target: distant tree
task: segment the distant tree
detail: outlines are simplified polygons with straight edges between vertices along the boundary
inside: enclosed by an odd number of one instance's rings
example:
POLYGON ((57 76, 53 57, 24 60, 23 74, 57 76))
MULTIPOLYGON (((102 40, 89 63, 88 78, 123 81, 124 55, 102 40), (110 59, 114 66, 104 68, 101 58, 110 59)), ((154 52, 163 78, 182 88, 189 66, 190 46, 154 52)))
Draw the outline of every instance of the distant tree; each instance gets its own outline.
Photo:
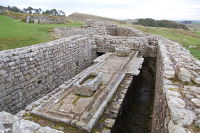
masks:
POLYGON ((8 10, 15 12, 22 12, 18 7, 14 6, 10 7, 11 6, 8 6, 8 10))
POLYGON ((50 15, 50 13, 51 15, 50 10, 47 10, 42 13, 43 14, 50 15))
POLYGON ((65 16, 65 12, 61 11, 63 10, 58 10, 58 15, 61 16, 65 16))
POLYGON ((30 14, 32 14, 33 8, 31 7, 29 7, 25 10, 30 14))
POLYGON ((173 21, 165 20, 155 20, 150 18, 147 18, 143 19, 138 19, 137 22, 132 23, 135 24, 146 26, 155 27, 165 27, 169 28, 182 29, 188 30, 188 29, 184 24, 180 24, 173 21))
POLYGON ((37 9, 32 9, 34 10, 34 14, 40 14, 42 10, 43 9, 39 8, 37 9))
POLYGON ((22 12, 24 13, 28 13, 27 12, 26 8, 23 8, 22 12))
POLYGON ((54 16, 58 16, 58 11, 55 9, 51 9, 50 12, 50 14, 54 16))
POLYGON ((157 27, 158 25, 157 21, 153 19, 149 18, 144 18, 146 19, 138 19, 136 23, 137 24, 139 24, 145 26, 157 27))
POLYGON ((183 21, 180 23, 187 24, 191 24, 192 22, 193 21, 186 20, 184 21, 183 21))

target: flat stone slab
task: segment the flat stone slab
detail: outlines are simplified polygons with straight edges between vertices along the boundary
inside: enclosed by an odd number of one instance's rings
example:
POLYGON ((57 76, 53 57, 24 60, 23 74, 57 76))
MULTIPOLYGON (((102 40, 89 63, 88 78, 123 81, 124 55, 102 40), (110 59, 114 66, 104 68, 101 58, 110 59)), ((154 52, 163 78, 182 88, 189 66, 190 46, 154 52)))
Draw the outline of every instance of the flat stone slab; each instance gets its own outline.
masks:
MULTIPOLYGON (((118 87, 126 74, 130 69, 129 62, 133 63, 133 59, 134 60, 139 52, 130 52, 129 56, 125 57, 120 57, 113 54, 108 58, 103 61, 99 62, 93 66, 92 65, 90 70, 85 72, 80 75, 76 76, 65 85, 67 87, 62 91, 58 92, 44 101, 37 107, 32 110, 31 113, 51 120, 61 122, 67 123, 71 125, 87 131, 87 132, 91 132, 91 131, 95 124, 98 120, 105 109, 108 103, 112 98, 118 87), (84 75, 89 72, 98 72, 102 73, 102 82, 96 92, 92 96, 88 97, 80 96, 75 94, 75 89, 74 91, 73 83, 80 79, 84 75)), ((136 69, 135 67, 134 65, 134 69, 136 69)))

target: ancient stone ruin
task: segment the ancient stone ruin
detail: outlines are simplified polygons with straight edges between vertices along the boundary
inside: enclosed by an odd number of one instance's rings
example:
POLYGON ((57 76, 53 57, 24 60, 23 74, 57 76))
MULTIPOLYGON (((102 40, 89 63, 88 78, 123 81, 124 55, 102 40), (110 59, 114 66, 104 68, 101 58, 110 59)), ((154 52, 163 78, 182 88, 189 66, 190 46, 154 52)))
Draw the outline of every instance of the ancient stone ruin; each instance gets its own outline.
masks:
POLYGON ((86 132, 101 133, 121 133, 125 132, 140 133, 146 132, 159 133, 196 133, 200 131, 200 61, 194 58, 182 45, 159 36, 145 34, 135 29, 103 22, 95 21, 87 21, 86 25, 81 28, 56 28, 55 32, 61 39, 49 42, 17 49, 0 51, 0 112, 0 132, 27 133, 75 133, 73 132, 82 133, 86 132), (59 123, 64 126, 58 126, 59 123))
POLYGON ((26 17, 26 22, 29 23, 38 23, 53 24, 63 24, 67 23, 67 21, 64 16, 56 16, 42 15, 31 15, 26 17))

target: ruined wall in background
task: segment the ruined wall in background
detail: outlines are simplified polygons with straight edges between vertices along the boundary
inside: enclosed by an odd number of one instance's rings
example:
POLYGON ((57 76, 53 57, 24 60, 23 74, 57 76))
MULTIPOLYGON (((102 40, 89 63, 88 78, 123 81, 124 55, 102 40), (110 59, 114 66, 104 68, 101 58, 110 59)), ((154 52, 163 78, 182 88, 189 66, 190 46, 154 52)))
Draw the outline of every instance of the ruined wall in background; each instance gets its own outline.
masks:
POLYGON ((26 18, 26 22, 29 23, 39 23, 54 24, 65 24, 66 23, 65 16, 55 16, 41 15, 33 15, 35 16, 31 15, 33 16, 27 16, 26 18))
POLYGON ((156 57, 157 48, 156 44, 150 44, 151 39, 150 41, 148 38, 142 37, 128 37, 110 36, 96 36, 95 39, 95 43, 97 46, 97 52, 104 52, 102 53, 109 52, 114 52, 115 47, 128 47, 132 49, 133 50, 139 51, 141 55, 143 55, 145 57, 156 57))
POLYGON ((141 31, 128 27, 119 26, 115 25, 108 25, 106 26, 107 34, 113 36, 117 36, 132 37, 139 37, 144 36, 144 35, 141 31))
POLYGON ((14 113, 25 106, 29 103, 45 95, 53 90, 66 80, 68 80, 92 64, 93 59, 97 55, 91 55, 97 53, 92 50, 91 41, 85 36, 78 35, 53 41, 47 43, 9 50, 0 51, 0 111, 6 111, 14 113))
POLYGON ((66 37, 68 37, 74 35, 79 35, 77 34, 83 35, 87 35, 91 34, 89 35, 95 34, 95 31, 93 30, 88 30, 81 28, 75 28, 67 27, 63 27, 61 28, 54 28, 54 31, 57 36, 61 38, 66 37))

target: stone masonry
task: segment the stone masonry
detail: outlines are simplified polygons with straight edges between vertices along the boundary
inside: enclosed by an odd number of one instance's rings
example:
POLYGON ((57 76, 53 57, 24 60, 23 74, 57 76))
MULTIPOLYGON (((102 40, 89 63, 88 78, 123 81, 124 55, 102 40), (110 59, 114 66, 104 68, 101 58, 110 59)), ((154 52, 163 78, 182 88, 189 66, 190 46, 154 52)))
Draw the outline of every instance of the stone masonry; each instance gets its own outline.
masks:
MULTIPOLYGON (((154 57, 157 59, 156 68, 156 83, 153 112, 152 117, 152 133, 195 133, 199 132, 200 124, 200 61, 194 58, 187 49, 185 49, 182 45, 159 36, 153 35, 147 35, 135 29, 114 25, 109 23, 92 21, 88 21, 86 26, 82 30, 78 29, 74 34, 72 30, 65 29, 60 32, 60 37, 68 37, 46 43, 12 50, 0 51, 0 111, 6 111, 15 113, 22 109, 27 105, 25 113, 29 111, 30 104, 40 106, 37 102, 32 102, 40 98, 45 99, 45 95, 47 94, 51 96, 58 91, 56 88, 68 80, 72 81, 74 76, 79 73, 92 64, 92 62, 96 57, 96 52, 102 53, 113 52, 119 47, 127 47, 134 51, 138 51, 140 56, 145 57, 154 57), (86 32, 83 30, 92 31, 92 32, 86 32)), ((106 111, 114 110, 116 116, 105 120, 106 129, 100 132, 110 132, 118 111, 120 108, 120 102, 116 109, 114 109, 112 100, 106 111)), ((120 92, 115 93, 117 94, 125 96, 126 91, 127 90, 120 86, 120 92)), ((127 73, 122 80, 122 84, 125 78, 130 84, 132 77, 127 79, 127 73)), ((140 71, 139 70, 131 71, 130 69, 131 74, 138 75, 140 71)), ((0 130, 6 131, 5 125, 0 125, 0 130)), ((33 124, 32 128, 37 126, 37 131, 40 127, 33 124)), ((105 58, 109 58, 110 54, 106 54, 105 58)), ((123 98, 119 99, 122 103, 123 98)), ((97 116, 100 117, 102 113, 97 116)), ((117 97, 115 94, 114 99, 117 97)), ((81 125, 82 123, 77 123, 81 125)))
POLYGON ((65 20, 65 16, 56 16, 42 15, 30 15, 32 16, 27 16, 26 18, 26 22, 29 23, 39 23, 54 24, 64 24, 68 21, 65 20))
POLYGON ((15 113, 19 110, 24 107, 29 103, 50 92, 62 83, 67 80, 68 80, 86 68, 92 63, 93 59, 91 41, 85 36, 81 35, 77 35, 72 37, 61 39, 54 41, 37 45, 11 50, 0 51, 0 85, 0 111, 6 111, 15 113))

